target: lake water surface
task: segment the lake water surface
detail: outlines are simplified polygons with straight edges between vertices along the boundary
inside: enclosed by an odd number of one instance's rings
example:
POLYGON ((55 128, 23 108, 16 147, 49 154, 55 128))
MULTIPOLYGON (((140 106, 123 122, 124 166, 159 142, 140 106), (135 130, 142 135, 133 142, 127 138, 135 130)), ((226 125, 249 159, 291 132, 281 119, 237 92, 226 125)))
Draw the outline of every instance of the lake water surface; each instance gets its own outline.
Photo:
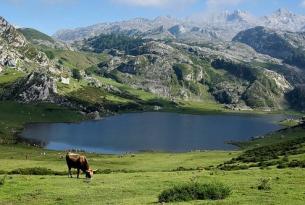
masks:
POLYGON ((261 116, 253 115, 194 115, 170 113, 148 112, 146 113, 132 113, 109 117, 99 121, 90 121, 74 124, 61 123, 47 124, 35 124, 27 125, 22 134, 23 137, 30 139, 38 140, 46 144, 46 148, 56 150, 79 149, 93 152, 106 153, 116 153, 132 152, 144 150, 148 150, 174 152, 185 152, 195 150, 232 150, 236 147, 224 143, 232 140, 237 141, 245 140, 271 132, 279 129, 282 127, 274 123, 285 118, 283 115, 265 115, 261 116))

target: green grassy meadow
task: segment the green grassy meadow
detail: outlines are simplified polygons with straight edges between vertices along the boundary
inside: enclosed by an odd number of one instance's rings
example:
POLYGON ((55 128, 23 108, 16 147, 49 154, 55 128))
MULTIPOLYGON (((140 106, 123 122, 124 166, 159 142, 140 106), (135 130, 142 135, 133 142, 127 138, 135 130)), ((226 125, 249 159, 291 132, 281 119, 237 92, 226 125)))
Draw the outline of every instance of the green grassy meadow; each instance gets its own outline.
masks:
MULTIPOLYGON (((304 186, 305 182, 304 169, 297 168, 293 169, 277 169, 272 167, 267 169, 254 168, 249 170, 231 171, 223 171, 210 168, 239 154, 239 152, 206 151, 208 152, 194 152, 178 154, 162 153, 138 153, 119 156, 115 155, 108 155, 86 154, 93 169, 111 169, 110 174, 96 174, 91 181, 85 180, 83 175, 81 179, 71 178, 64 176, 41 176, 19 175, 8 175, 4 184, 0 188, 0 204, 107 204, 157 204, 159 194, 165 189, 177 184, 187 183, 192 181, 203 182, 221 182, 231 187, 233 193, 227 199, 219 201, 194 201, 175 204, 215 204, 219 205, 252 204, 304 204, 305 197, 304 186), (266 191, 257 189, 260 178, 271 178, 271 190, 266 191), (178 167, 195 168, 189 171, 175 171, 178 167)), ((19 146, 0 146, 0 169, 7 171, 17 168, 34 167, 44 167, 60 171, 66 171, 65 160, 60 157, 66 153, 46 150, 18 145, 19 146), (47 155, 41 155, 44 151, 47 155)))

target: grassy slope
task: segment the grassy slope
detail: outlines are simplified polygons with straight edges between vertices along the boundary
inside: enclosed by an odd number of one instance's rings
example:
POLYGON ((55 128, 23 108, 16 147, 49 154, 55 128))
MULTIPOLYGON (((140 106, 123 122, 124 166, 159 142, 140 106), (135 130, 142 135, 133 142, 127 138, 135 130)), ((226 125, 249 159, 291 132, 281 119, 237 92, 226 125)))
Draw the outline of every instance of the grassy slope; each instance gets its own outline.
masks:
POLYGON ((295 139, 300 138, 305 136, 305 132, 304 129, 297 127, 298 128, 294 128, 281 131, 277 132, 271 133, 265 137, 250 141, 240 142, 235 143, 235 145, 236 145, 243 149, 251 149, 263 146, 273 145, 275 143, 284 143, 293 139, 295 139))
POLYGON ((64 66, 70 68, 75 68, 77 69, 84 70, 92 66, 94 66, 105 60, 108 57, 104 54, 97 54, 82 52, 78 52, 66 50, 62 50, 48 49, 53 52, 56 57, 62 61, 64 66))
MULTIPOLYGON (((305 182, 303 169, 287 169, 281 170, 273 168, 264 170, 258 169, 228 172, 213 170, 209 170, 177 172, 172 170, 180 166, 184 166, 190 168, 195 168, 199 166, 205 167, 211 165, 216 165, 232 157, 236 156, 237 152, 230 153, 226 152, 197 152, 195 153, 174 154, 156 153, 144 153, 132 155, 117 156, 88 154, 89 161, 94 168, 118 170, 122 169, 136 171, 132 173, 121 173, 101 174, 95 175, 94 179, 90 182, 80 179, 70 179, 65 176, 26 176, 12 175, 8 176, 5 185, 0 187, 0 204, 73 204, 77 203, 96 204, 156 204, 158 194, 164 189, 176 184, 188 182, 195 180, 203 183, 208 182, 219 181, 228 185, 233 189, 233 193, 228 199, 216 202, 206 201, 195 201, 187 203, 176 203, 179 204, 215 204, 219 205, 252 204, 302 204, 305 198, 304 194, 303 185, 305 182), (260 178, 268 178, 272 177, 271 184, 272 189, 268 191, 260 191, 256 189, 260 178)), ((54 152, 33 148, 2 146, 0 148, 0 164, 2 164, 1 169, 10 170, 16 168, 40 166, 51 168, 55 170, 65 170, 66 166, 64 160, 59 158, 63 153, 54 152), (30 157, 25 161, 25 153, 30 157), (42 152, 46 152, 46 156, 41 155, 42 152)))
POLYGON ((37 30, 30 28, 25 28, 21 29, 18 29, 18 31, 22 33, 26 38, 28 40, 32 42, 34 40, 39 40, 48 41, 52 43, 56 42, 55 41, 53 38, 37 30))
POLYGON ((24 124, 34 122, 74 122, 86 119, 79 114, 74 111, 69 110, 55 105, 47 104, 43 104, 31 105, 21 104, 14 102, 4 102, 0 101, 0 141, 6 143, 10 142, 13 138, 13 134, 21 130, 24 124))

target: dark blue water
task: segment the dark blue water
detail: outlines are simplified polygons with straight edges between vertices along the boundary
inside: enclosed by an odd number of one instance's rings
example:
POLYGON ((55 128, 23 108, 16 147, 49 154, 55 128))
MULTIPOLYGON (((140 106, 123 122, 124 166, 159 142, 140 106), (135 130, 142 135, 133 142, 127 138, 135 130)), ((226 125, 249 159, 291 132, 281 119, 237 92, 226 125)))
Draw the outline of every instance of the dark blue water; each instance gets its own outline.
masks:
POLYGON ((174 152, 183 152, 195 150, 228 150, 235 149, 234 146, 226 144, 225 142, 235 140, 233 141, 247 140, 252 137, 256 137, 281 128, 276 122, 286 118, 282 115, 266 115, 262 116, 248 115, 193 115, 170 113, 137 113, 125 114, 117 116, 109 117, 99 121, 89 121, 76 124, 54 123, 56 124, 36 124, 28 125, 21 135, 26 138, 38 140, 46 144, 46 148, 55 150, 78 149, 95 152, 106 153, 115 153, 132 152, 144 150, 148 150, 174 152))

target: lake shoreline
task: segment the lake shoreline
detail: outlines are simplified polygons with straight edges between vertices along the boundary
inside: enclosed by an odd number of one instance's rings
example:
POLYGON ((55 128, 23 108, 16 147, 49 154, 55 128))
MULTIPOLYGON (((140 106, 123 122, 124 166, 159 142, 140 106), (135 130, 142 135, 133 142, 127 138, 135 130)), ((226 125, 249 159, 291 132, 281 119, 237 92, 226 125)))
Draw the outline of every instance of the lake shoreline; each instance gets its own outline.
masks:
MULTIPOLYGON (((301 116, 301 113, 299 113, 288 111, 274 111, 270 112, 262 111, 254 110, 256 111, 237 111, 226 109, 224 108, 220 110, 210 109, 208 105, 204 105, 203 107, 207 107, 203 110, 197 108, 187 109, 178 107, 169 109, 167 108, 156 111, 152 109, 142 110, 132 110, 115 113, 101 115, 102 120, 107 118, 124 114, 135 113, 159 112, 182 114, 195 115, 199 116, 206 115, 238 115, 261 116, 266 116, 276 114, 287 114, 295 116, 301 116)), ((24 138, 21 135, 27 125, 46 123, 65 123, 69 124, 80 123, 89 121, 93 121, 83 116, 78 118, 80 119, 72 118, 68 120, 56 119, 48 120, 48 118, 45 120, 37 120, 37 122, 28 122, 26 121, 16 129, 9 135, 13 136, 11 140, 13 140, 12 143, 4 143, 7 144, 23 143, 29 145, 33 145, 33 143, 30 143, 24 138)), ((75 113, 78 113, 78 111, 74 110, 75 113)), ((16 114, 17 119, 19 114, 16 114)))
MULTIPOLYGON (((166 117, 166 119, 163 119, 162 127, 167 127, 165 128, 170 130, 173 128, 167 128, 172 126, 167 124, 168 121, 173 122, 171 121, 175 122, 175 118, 177 120, 178 124, 187 120, 187 122, 193 122, 191 123, 194 127, 194 123, 197 128, 191 128, 196 130, 195 131, 191 131, 186 135, 178 133, 175 133, 175 131, 166 131, 173 134, 167 134, 162 138, 163 134, 162 136, 162 130, 157 132, 161 132, 161 134, 159 133, 158 136, 160 135, 162 141, 167 138, 166 136, 170 136, 179 137, 179 141, 188 139, 188 142, 185 142, 186 144, 191 143, 199 136, 203 136, 199 139, 202 140, 200 141, 209 139, 210 138, 206 136, 212 136, 216 134, 214 133, 219 133, 215 135, 218 136, 225 136, 225 134, 220 134, 223 132, 219 132, 219 129, 215 128, 216 132, 212 129, 206 127, 210 127, 209 124, 209 120, 210 118, 218 121, 225 124, 231 123, 231 125, 232 126, 226 125, 230 127, 225 129, 228 129, 235 130, 234 127, 235 127, 240 130, 239 125, 244 119, 246 124, 252 122, 248 120, 256 120, 251 123, 257 122, 255 123, 260 123, 255 126, 265 125, 263 124, 265 123, 269 123, 268 127, 273 127, 272 129, 268 128, 274 131, 283 128, 282 126, 278 126, 278 123, 274 123, 272 119, 278 119, 275 121, 279 122, 279 120, 284 119, 285 119, 285 116, 279 115, 254 114, 244 113, 235 113, 233 114, 225 113, 221 115, 215 115, 211 114, 199 115, 177 113, 155 112, 157 111, 153 112, 141 112, 125 113, 114 115, 104 118, 100 120, 89 120, 81 121, 74 123, 69 122, 67 123, 58 122, 60 123, 49 123, 27 123, 24 127, 24 128, 19 134, 19 138, 24 140, 26 143, 37 146, 38 145, 41 147, 45 147, 47 143, 51 143, 54 147, 56 143, 58 147, 59 146, 65 146, 69 147, 73 146, 69 144, 65 144, 68 142, 71 142, 71 139, 78 138, 84 138, 77 135, 78 136, 72 136, 75 138, 71 138, 71 134, 67 134, 61 135, 64 133, 59 132, 58 135, 62 137, 62 136, 66 136, 67 137, 63 137, 65 143, 63 145, 60 141, 54 141, 50 139, 46 143, 46 139, 48 139, 49 134, 44 135, 40 133, 43 129, 42 133, 45 132, 45 129, 50 129, 46 127, 55 127, 51 129, 54 130, 62 130, 63 127, 70 127, 74 130, 81 126, 82 129, 85 129, 92 130, 92 126, 90 129, 90 125, 93 126, 99 127, 105 123, 109 125, 105 126, 103 130, 106 129, 107 131, 108 127, 110 127, 115 126, 120 124, 124 121, 123 125, 124 124, 128 123, 127 127, 131 127, 130 129, 134 131, 132 132, 139 133, 137 132, 143 133, 148 132, 146 131, 135 131, 138 129, 135 127, 132 128, 132 124, 130 125, 128 124, 129 119, 135 117, 140 118, 142 120, 141 118, 147 116, 151 116, 156 120, 157 118, 157 122, 144 121, 147 122, 143 124, 151 124, 158 127, 158 121, 163 118, 166 117), (30 140, 23 135, 24 131, 28 131, 31 130, 35 132, 31 134, 35 136, 37 135, 39 137, 34 137, 35 139, 34 140, 30 140), (198 129, 199 128, 203 130, 198 134, 198 129), (239 120, 238 122, 234 123, 234 119, 239 120), (42 136, 46 137, 43 139, 40 137, 42 136), (203 123, 203 128, 202 127, 200 123, 203 123), (116 120, 121 120, 118 122, 114 121, 116 120), (38 133, 36 133, 37 128, 38 129, 38 133), (229 121, 233 120, 233 122, 229 121), (32 127, 36 127, 36 128, 32 128, 32 127), (174 118, 171 120, 169 119, 174 118), (185 120, 181 120, 184 119, 185 117, 185 120), (206 133, 211 133, 209 134, 206 133)), ((228 151, 236 150, 236 146, 229 148, 228 147, 232 145, 231 141, 236 141, 236 139, 232 138, 224 138, 221 142, 221 144, 224 144, 220 146, 218 141, 218 146, 211 144, 211 141, 203 143, 203 147, 198 145, 199 147, 193 149, 191 148, 188 150, 183 151, 174 149, 175 150, 168 150, 168 148, 140 148, 135 150, 127 150, 118 148, 107 148, 107 144, 105 141, 102 147, 90 147, 92 146, 87 147, 87 150, 93 149, 96 150, 104 148, 107 149, 105 150, 110 149, 110 150, 114 149, 114 152, 118 153, 133 152, 138 152, 142 150, 147 150, 155 152, 165 152, 182 153, 186 151, 205 150, 203 151, 210 150, 225 150, 223 151, 230 150, 228 151), (212 146, 216 146, 218 148, 213 148, 212 146)), ((151 142, 158 141, 158 144, 160 139, 150 136, 151 134, 147 135, 143 135, 145 136, 144 138, 142 134, 138 136, 139 140, 143 140, 147 138, 147 137, 151 138, 151 142)), ((116 130, 120 130, 122 129, 123 134, 120 134, 119 136, 128 138, 128 134, 124 134, 124 130, 125 129, 126 132, 126 127, 124 129, 120 128, 115 127, 117 128, 111 128, 116 130)), ((255 132, 257 133, 264 133, 266 134, 270 131, 261 131, 267 128, 262 128, 255 132)), ((84 148, 77 148, 80 147, 86 147, 87 145, 83 144, 83 146, 80 144, 72 148, 76 148, 81 150, 84 148)), ((104 133, 102 139, 102 141, 106 139, 109 140, 109 138, 112 139, 111 134, 106 138, 105 137, 104 133)), ((244 139, 243 135, 240 133, 236 136, 239 136, 238 140, 239 139, 244 139)), ((186 128, 182 128, 181 132, 185 132, 183 130, 188 128, 188 124, 186 128)), ((244 137, 251 139, 248 134, 244 137)), ((54 150, 60 150, 62 149, 55 148, 51 148, 54 150)), ((105 152, 95 151, 93 152, 98 152, 103 153, 105 152)), ((145 147, 145 141, 144 140, 143 145, 145 147)), ((123 137, 122 139, 118 141, 125 140, 123 137)), ((57 132, 55 135, 57 139, 57 132)), ((257 135, 253 135, 254 138, 257 135)), ((76 133, 80 131, 81 130, 77 131, 76 132, 76 133)), ((233 136, 236 134, 231 134, 233 136)), ((210 125, 213 126, 213 123, 210 125)), ((108 141, 108 147, 110 142, 109 143, 108 141)), ((147 119, 151 119, 146 117, 147 119)), ((148 131, 149 133, 152 131, 148 131)), ((230 134, 226 134, 229 136, 230 134)), ((90 136, 91 137, 92 133, 90 136)), ((85 135, 80 135, 83 136, 85 135)))

